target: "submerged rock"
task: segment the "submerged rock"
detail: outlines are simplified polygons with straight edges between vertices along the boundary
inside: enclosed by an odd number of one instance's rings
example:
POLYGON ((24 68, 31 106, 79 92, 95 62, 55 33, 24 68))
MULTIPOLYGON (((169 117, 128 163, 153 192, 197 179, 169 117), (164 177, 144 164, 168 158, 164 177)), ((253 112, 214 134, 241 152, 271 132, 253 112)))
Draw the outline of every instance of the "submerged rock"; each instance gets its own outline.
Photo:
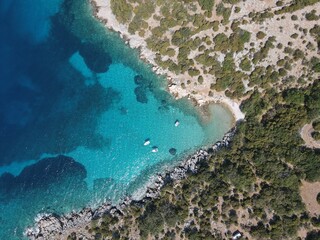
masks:
POLYGON ((135 88, 134 92, 136 96, 136 100, 141 103, 148 103, 148 100, 146 91, 147 91, 145 87, 141 86, 139 86, 135 88))
POLYGON ((169 152, 171 155, 175 155, 177 152, 178 151, 174 148, 170 148, 169 151, 169 152))
POLYGON ((122 115, 126 115, 128 113, 128 109, 127 108, 122 106, 122 107, 119 108, 119 110, 121 114, 122 115))
POLYGON ((140 85, 143 84, 144 80, 142 75, 137 75, 134 77, 134 81, 136 85, 140 85))
POLYGON ((76 181, 80 186, 85 178, 86 178, 87 174, 85 167, 81 164, 75 161, 73 158, 61 155, 58 156, 47 158, 42 159, 34 164, 31 165, 24 168, 20 174, 16 177, 12 175, 7 173, 3 174, 0 178, 0 187, 8 192, 16 193, 33 189, 40 188, 45 188, 50 185, 59 183, 68 178, 71 178, 76 181))

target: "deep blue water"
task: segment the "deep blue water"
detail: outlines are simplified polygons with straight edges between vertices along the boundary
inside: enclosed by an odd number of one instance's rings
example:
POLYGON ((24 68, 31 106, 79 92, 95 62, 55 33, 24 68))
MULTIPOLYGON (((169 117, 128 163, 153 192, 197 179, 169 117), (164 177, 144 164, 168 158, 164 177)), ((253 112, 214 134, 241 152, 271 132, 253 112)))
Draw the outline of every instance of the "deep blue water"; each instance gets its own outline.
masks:
POLYGON ((152 73, 150 67, 139 60, 137 52, 128 48, 116 34, 109 32, 93 18, 89 4, 86 0, 1 0, 0 5, 0 176, 0 239, 21 239, 24 228, 33 224, 36 214, 48 212, 63 213, 89 205, 95 205, 109 199, 115 202, 127 195, 137 196, 139 191, 156 171, 172 165, 185 155, 190 153, 199 147, 219 140, 232 124, 232 117, 229 111, 218 105, 209 106, 210 118, 205 119, 185 100, 175 101, 165 90, 165 80, 152 73), (172 148, 177 149, 174 156, 168 150, 172 148), (144 146, 145 139, 150 139, 150 145, 144 146), (180 124, 177 128, 174 123, 178 119, 180 124), (157 147, 158 152, 152 152, 152 147, 157 147))

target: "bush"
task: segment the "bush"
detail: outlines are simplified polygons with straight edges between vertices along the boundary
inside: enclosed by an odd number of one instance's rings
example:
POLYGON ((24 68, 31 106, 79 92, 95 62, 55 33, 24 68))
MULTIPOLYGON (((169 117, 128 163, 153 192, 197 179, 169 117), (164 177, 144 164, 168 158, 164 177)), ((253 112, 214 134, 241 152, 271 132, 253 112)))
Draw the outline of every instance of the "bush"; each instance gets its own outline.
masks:
POLYGON ((222 2, 221 2, 217 5, 216 10, 216 12, 218 16, 223 16, 223 24, 229 23, 228 22, 229 18, 231 14, 231 8, 228 8, 224 6, 222 2))
POLYGON ((284 2, 283 4, 283 1, 277 1, 276 4, 276 6, 280 6, 278 7, 283 6, 284 2))
POLYGON ((215 51, 219 51, 224 52, 228 50, 230 46, 229 45, 229 40, 227 36, 223 33, 220 33, 216 35, 213 40, 215 44, 214 49, 215 51))
POLYGON ((238 51, 242 51, 244 47, 244 44, 250 41, 251 34, 247 31, 244 30, 240 28, 236 28, 234 31, 234 33, 232 33, 229 39, 229 44, 231 51, 238 52, 238 51))
POLYGON ((298 49, 296 49, 293 54, 294 60, 296 60, 304 58, 304 52, 302 50, 298 49))
POLYGON ((313 121, 312 125, 315 131, 320 131, 320 119, 316 119, 318 120, 313 121))
POLYGON ((306 19, 309 21, 315 21, 319 20, 319 16, 316 15, 316 11, 314 10, 312 10, 312 11, 306 14, 306 19))
POLYGON ((111 7, 112 11, 115 15, 117 19, 120 23, 126 23, 131 19, 132 15, 133 8, 132 7, 130 4, 128 4, 126 0, 111 0, 111 7))
POLYGON ((259 39, 263 39, 266 35, 264 32, 260 31, 256 34, 256 37, 259 39))
POLYGON ((281 67, 285 65, 285 60, 283 59, 281 59, 277 61, 277 66, 281 67))
POLYGON ((234 10, 235 13, 239 13, 241 10, 241 8, 236 6, 234 10))
POLYGON ((320 132, 316 131, 314 133, 313 131, 311 135, 314 140, 319 141, 320 141, 320 132))
POLYGON ((180 29, 176 31, 175 31, 172 37, 172 41, 171 39, 172 44, 177 45, 175 46, 180 46, 185 42, 191 37, 191 32, 189 28, 185 27, 184 27, 180 29))
POLYGON ((213 8, 214 4, 214 0, 198 0, 198 2, 202 9, 203 10, 211 12, 213 8))
POLYGON ((241 62, 240 65, 239 65, 242 70, 246 71, 250 71, 251 69, 251 63, 249 59, 248 58, 244 58, 241 62))
POLYGON ((188 70, 188 74, 192 77, 197 76, 201 73, 200 72, 198 69, 194 68, 188 70))
POLYGON ((292 15, 291 18, 291 20, 295 21, 299 19, 298 18, 297 15, 292 15))
POLYGON ((204 76, 199 76, 198 79, 198 83, 201 84, 202 84, 204 80, 203 77, 204 76))

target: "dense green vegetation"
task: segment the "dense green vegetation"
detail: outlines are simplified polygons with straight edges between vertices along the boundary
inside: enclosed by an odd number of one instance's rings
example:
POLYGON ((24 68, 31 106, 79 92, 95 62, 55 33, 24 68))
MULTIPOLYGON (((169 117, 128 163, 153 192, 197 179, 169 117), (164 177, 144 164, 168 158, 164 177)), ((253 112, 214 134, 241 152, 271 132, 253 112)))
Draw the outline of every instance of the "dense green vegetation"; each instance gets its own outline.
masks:
POLYGON ((318 2, 318 0, 295 0, 288 6, 286 6, 281 9, 276 11, 276 12, 274 13, 279 14, 285 13, 292 12, 296 11, 305 7, 305 6, 312 5, 318 2))

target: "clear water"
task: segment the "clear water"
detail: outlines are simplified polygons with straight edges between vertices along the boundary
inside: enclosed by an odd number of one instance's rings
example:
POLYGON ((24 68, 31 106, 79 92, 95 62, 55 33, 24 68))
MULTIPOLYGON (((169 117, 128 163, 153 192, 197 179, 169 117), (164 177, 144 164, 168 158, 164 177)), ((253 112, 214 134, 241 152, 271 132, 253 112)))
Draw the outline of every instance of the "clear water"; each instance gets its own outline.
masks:
POLYGON ((127 195, 135 195, 136 191, 142 187, 154 173, 174 164, 183 157, 201 146, 217 141, 229 130, 233 120, 229 111, 218 104, 211 106, 206 110, 210 117, 204 117, 186 100, 175 101, 165 90, 165 80, 153 74, 150 67, 139 60, 137 52, 128 48, 117 35, 109 32, 93 18, 89 4, 84 0, 2 0, 0 4, 0 173, 0 239, 23 239, 22 233, 25 226, 32 225, 36 214, 47 212, 63 213, 89 205, 93 206, 109 199, 115 202, 127 195), (176 155, 169 154, 171 147, 176 149, 176 155), (146 139, 150 139, 150 145, 144 145, 146 139), (176 119, 180 122, 180 126, 175 126, 176 119), (157 147, 158 152, 152 152, 153 147, 157 147))

